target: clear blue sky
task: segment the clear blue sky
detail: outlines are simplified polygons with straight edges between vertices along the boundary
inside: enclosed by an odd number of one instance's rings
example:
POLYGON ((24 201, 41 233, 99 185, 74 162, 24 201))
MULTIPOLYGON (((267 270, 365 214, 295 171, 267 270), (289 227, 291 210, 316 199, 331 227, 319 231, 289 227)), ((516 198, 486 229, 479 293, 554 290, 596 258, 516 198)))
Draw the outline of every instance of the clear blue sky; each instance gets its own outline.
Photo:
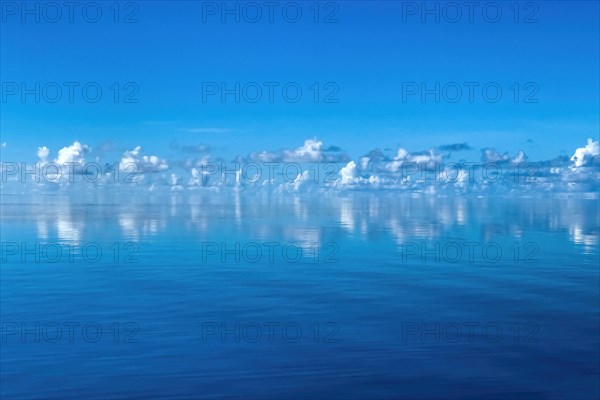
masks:
MULTIPOLYGON (((115 2, 102 2, 102 16, 96 24, 84 19, 81 8, 74 10, 74 22, 69 22, 68 8, 54 24, 54 10, 40 8, 40 21, 7 7, 21 2, 2 2, 1 77, 3 88, 1 133, 5 160, 33 160, 38 146, 46 145, 54 151, 77 140, 96 148, 109 142, 116 153, 139 144, 154 155, 169 156, 169 144, 175 139, 182 145, 206 144, 226 157, 263 149, 296 148, 307 138, 316 136, 327 144, 340 146, 356 158, 372 148, 404 146, 413 151, 440 145, 466 142, 475 149, 465 156, 477 158, 480 148, 489 146, 513 153, 522 148, 535 160, 570 154, 588 138, 599 136, 599 2, 520 2, 517 16, 512 2, 497 2, 503 15, 493 24, 495 9, 487 9, 487 20, 481 6, 474 10, 472 22, 465 7, 457 24, 450 21, 456 13, 438 2, 440 23, 434 15, 423 15, 409 7, 422 3, 339 1, 336 8, 321 2, 318 24, 314 22, 314 2, 298 2, 303 14, 296 24, 285 20, 281 5, 274 11, 272 24, 266 7, 258 23, 246 22, 242 9, 239 24, 233 15, 208 14, 222 2, 178 1, 138 1, 135 8, 125 2, 119 3, 118 23, 114 23, 115 2), (231 95, 224 104, 216 95, 203 102, 202 82, 248 83, 298 82, 304 95, 298 103, 284 102, 280 89, 275 89, 275 100, 269 103, 266 88, 259 103, 234 102, 231 95), (435 102, 431 94, 423 104, 418 94, 403 100, 403 82, 424 82, 432 88, 436 82, 480 82, 472 103, 465 88, 458 103, 435 102), (70 104, 66 87, 57 103, 49 103, 43 93, 39 104, 30 94, 23 103, 20 96, 7 94, 7 82, 25 83, 29 87, 50 82, 81 82, 70 104), (336 103, 314 103, 310 87, 315 81, 322 87, 330 81, 337 85, 336 103), (122 96, 132 90, 123 86, 132 81, 139 88, 137 104, 114 103, 110 86, 118 81, 122 96), (80 89, 87 82, 98 82, 104 94, 98 103, 84 102, 80 89), (496 104, 484 100, 480 87, 495 81, 504 92, 496 104), (514 103, 514 82, 535 84, 519 90, 520 102, 514 103), (536 103, 522 103, 523 97, 537 88, 536 103), (322 23, 327 14, 338 22, 322 23), (129 14, 137 23, 122 23, 129 14)), ((253 18, 254 11, 246 8, 248 18, 253 18)), ((288 17, 293 18, 294 9, 288 8, 288 17)))

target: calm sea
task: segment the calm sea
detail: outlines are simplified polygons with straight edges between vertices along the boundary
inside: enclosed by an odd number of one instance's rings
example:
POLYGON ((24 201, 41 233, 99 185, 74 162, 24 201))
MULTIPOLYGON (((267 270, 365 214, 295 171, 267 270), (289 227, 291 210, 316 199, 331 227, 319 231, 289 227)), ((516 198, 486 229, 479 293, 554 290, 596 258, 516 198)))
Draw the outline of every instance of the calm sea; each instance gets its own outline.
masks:
POLYGON ((184 194, 119 197, 92 194, 75 197, 63 194, 2 197, 1 220, 2 262, 0 266, 1 334, 1 399, 224 398, 262 399, 305 398, 316 399, 383 398, 390 399, 471 398, 504 399, 599 399, 600 392, 599 200, 576 197, 524 198, 468 198, 362 192, 296 197, 292 195, 184 194))

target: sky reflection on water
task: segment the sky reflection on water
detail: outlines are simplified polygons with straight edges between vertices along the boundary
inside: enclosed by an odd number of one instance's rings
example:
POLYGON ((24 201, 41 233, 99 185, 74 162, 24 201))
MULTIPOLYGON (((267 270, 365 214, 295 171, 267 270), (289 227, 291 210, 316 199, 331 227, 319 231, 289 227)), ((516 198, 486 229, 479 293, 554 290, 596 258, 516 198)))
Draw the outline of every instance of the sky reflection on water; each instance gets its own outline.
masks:
POLYGON ((322 398, 598 398, 599 213, 597 199, 437 198, 365 193, 350 193, 320 197, 212 195, 171 195, 165 198, 96 199, 43 196, 26 199, 2 197, 2 396, 8 398, 58 398, 62 397, 117 398, 135 395, 150 398, 173 397, 322 398), (51 263, 47 244, 72 249, 73 255, 51 263), (263 243, 279 243, 270 260, 263 243), (103 334, 96 342, 88 331, 99 326, 103 334), (56 323, 63 330, 60 340, 52 340, 56 323), (76 322, 72 339, 64 324, 76 322), (272 337, 267 332, 268 323, 275 323, 272 337), (115 323, 119 324, 119 338, 114 338, 115 323), (86 256, 81 250, 95 244, 86 256), (302 331, 297 339, 289 330, 302 331), (94 262, 96 248, 103 252, 94 262), (287 244, 290 254, 280 252, 287 244))

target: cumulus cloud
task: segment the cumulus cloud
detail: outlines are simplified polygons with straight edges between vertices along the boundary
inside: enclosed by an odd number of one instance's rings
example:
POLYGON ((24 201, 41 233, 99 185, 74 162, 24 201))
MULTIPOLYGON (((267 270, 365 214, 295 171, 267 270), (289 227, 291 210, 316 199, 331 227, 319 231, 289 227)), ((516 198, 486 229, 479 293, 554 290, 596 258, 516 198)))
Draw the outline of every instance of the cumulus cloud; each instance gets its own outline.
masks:
POLYGON ((190 186, 201 186, 204 182, 202 178, 203 178, 203 176, 202 172, 198 169, 194 167, 194 168, 191 169, 191 173, 192 177, 189 179, 188 184, 190 186))
MULTIPOLYGON (((58 156, 54 160, 55 163, 62 166, 67 165, 83 165, 85 162, 85 155, 91 151, 90 147, 77 141, 75 141, 72 145, 64 147, 58 151, 58 156)), ((49 147, 43 146, 38 147, 37 154, 40 163, 47 164, 50 153, 49 147)))
POLYGON ((340 179, 336 182, 334 182, 333 186, 366 186, 377 187, 382 182, 381 178, 377 175, 372 175, 361 173, 361 170, 354 161, 351 161, 344 166, 344 167, 340 169, 339 176, 340 174, 340 179))
POLYGON ((522 163, 526 161, 528 157, 527 156, 524 151, 520 150, 519 150, 517 155, 513 158, 511 159, 511 163, 515 164, 520 163, 522 163))
POLYGON ((66 146, 59 150, 58 156, 55 160, 56 163, 60 165, 65 165, 69 163, 74 164, 84 164, 85 162, 84 155, 88 153, 91 150, 89 146, 82 144, 76 140, 71 146, 66 146))
POLYGON ((313 161, 317 162, 323 160, 323 142, 315 139, 309 139, 304 142, 304 145, 292 151, 284 151, 284 161, 289 162, 309 162, 313 161))
POLYGON ((492 163, 507 162, 510 158, 507 153, 500 154, 496 149, 492 148, 484 148, 480 151, 482 152, 481 157, 481 161, 484 163, 492 163))
POLYGON ((255 152, 250 154, 249 158, 254 161, 261 162, 276 162, 281 161, 281 158, 280 154, 264 151, 260 151, 262 152, 255 152))
POLYGON ((46 163, 49 155, 49 151, 48 147, 44 146, 40 147, 38 147, 37 154, 38 157, 42 163, 46 163))
POLYGON ((315 139, 307 139, 302 146, 292 150, 283 150, 275 152, 264 151, 251 153, 249 157, 251 160, 259 162, 295 162, 299 163, 322 162, 344 162, 349 161, 349 157, 343 150, 335 146, 331 146, 325 149, 322 141, 315 139))
POLYGON ((573 162, 575 167, 581 167, 596 164, 598 164, 600 160, 600 149, 599 142, 589 138, 585 147, 577 148, 570 160, 573 162))
POLYGON ((383 151, 380 149, 376 149, 371 151, 360 159, 360 166, 362 170, 366 170, 374 166, 382 165, 387 158, 383 151))
MULTIPOLYGON (((107 159, 105 171, 110 171, 117 164, 120 170, 138 173, 134 181, 157 192, 163 188, 170 190, 205 190, 218 191, 233 188, 240 190, 323 191, 331 189, 383 189, 406 190, 440 194, 448 191, 478 194, 523 192, 536 193, 545 191, 584 192, 597 192, 597 186, 600 181, 600 147, 597 141, 589 139, 585 146, 575 149, 572 157, 564 156, 514 167, 528 159, 523 150, 512 156, 492 148, 482 148, 481 159, 484 163, 449 162, 450 152, 454 149, 464 149, 466 144, 435 146, 423 151, 410 151, 404 148, 372 150, 354 161, 340 148, 335 146, 326 147, 323 142, 316 139, 307 139, 300 147, 270 152, 251 153, 248 157, 235 157, 233 162, 206 154, 183 161, 168 162, 156 155, 144 155, 140 146, 124 152, 120 160, 112 164, 107 159), (256 166, 250 168, 249 163, 258 161, 293 162, 301 165, 294 179, 290 174, 295 169, 287 169, 284 176, 282 167, 271 170, 263 168, 260 174, 255 175, 256 166), (331 169, 319 169, 301 164, 313 162, 338 164, 332 176, 331 169), (498 168, 485 171, 483 164, 496 163, 498 168)), ((58 151, 55 161, 60 164, 85 162, 84 158, 92 149, 76 140, 72 145, 64 147, 58 151)), ((47 146, 37 148, 37 156, 41 162, 46 163, 52 159, 47 146)), ((117 175, 104 174, 100 178, 103 184, 110 185, 117 175)), ((171 148, 184 149, 175 143, 171 148)), ((193 152, 200 152, 205 149, 198 148, 193 152)))
POLYGON ((444 153, 439 153, 435 148, 422 152, 411 153, 402 147, 397 150, 396 156, 390 162, 386 163, 385 168, 392 172, 398 171, 400 167, 408 163, 431 167, 442 162, 447 157, 444 153))
POLYGON ((124 153, 119 163, 119 170, 130 171, 132 170, 139 173, 148 172, 159 172, 167 170, 169 167, 167 161, 154 155, 149 156, 141 155, 141 146, 138 146, 133 149, 124 153))
POLYGON ((184 188, 181 184, 181 178, 173 172, 170 176, 169 183, 171 187, 171 191, 179 191, 184 190, 184 188))
POLYGON ((344 185, 348 185, 357 183, 358 178, 359 178, 357 166, 354 161, 350 161, 347 165, 342 168, 339 173, 341 178, 340 184, 344 185))
POLYGON ((308 171, 304 171, 298 174, 295 179, 289 182, 286 182, 280 185, 279 188, 280 191, 288 190, 290 191, 297 192, 301 190, 306 188, 311 181, 308 171))
POLYGON ((514 164, 523 162, 528 159, 526 155, 523 150, 519 150, 516 156, 511 158, 507 151, 501 154, 494 148, 483 148, 481 151, 481 159, 482 163, 487 164, 493 163, 497 164, 510 163, 514 164))

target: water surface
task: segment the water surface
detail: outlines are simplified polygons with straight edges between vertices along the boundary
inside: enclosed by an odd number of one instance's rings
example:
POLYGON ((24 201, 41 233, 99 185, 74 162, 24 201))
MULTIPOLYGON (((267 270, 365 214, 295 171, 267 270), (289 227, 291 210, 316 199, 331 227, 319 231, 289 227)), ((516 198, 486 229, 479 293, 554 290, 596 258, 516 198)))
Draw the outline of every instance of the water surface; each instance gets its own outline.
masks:
POLYGON ((117 197, 91 195, 75 198, 63 195, 2 196, 2 235, 1 296, 2 339, 1 356, 2 398, 391 398, 564 398, 593 399, 599 397, 599 200, 579 198, 463 198, 355 192, 320 196, 213 194, 117 197))

